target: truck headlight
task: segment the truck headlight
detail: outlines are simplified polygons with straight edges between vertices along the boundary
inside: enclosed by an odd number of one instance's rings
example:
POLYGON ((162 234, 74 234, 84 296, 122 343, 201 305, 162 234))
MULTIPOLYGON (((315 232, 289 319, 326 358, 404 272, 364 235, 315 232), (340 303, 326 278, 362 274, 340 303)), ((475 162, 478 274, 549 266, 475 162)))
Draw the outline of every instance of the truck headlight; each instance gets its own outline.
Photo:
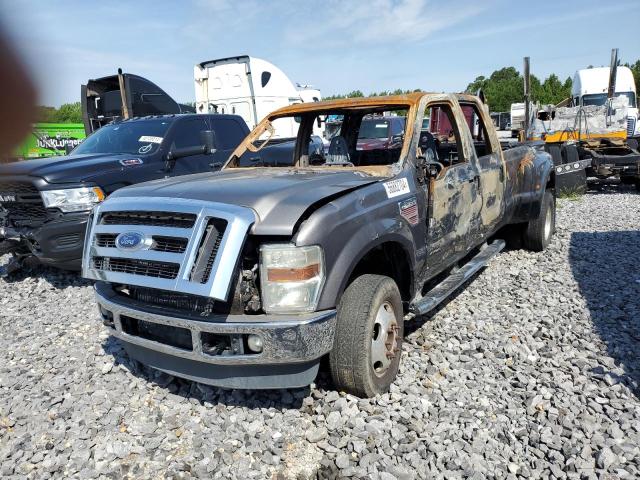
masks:
POLYGON ((102 202, 105 198, 104 192, 98 187, 80 187, 80 188, 40 191, 41 195, 46 208, 58 208, 64 212, 69 212, 88 211, 92 209, 95 204, 102 202))
POLYGON ((298 247, 291 244, 267 244, 260 247, 260 272, 263 307, 267 313, 283 313, 306 312, 314 311, 316 307, 325 276, 323 252, 320 246, 304 246, 298 247))

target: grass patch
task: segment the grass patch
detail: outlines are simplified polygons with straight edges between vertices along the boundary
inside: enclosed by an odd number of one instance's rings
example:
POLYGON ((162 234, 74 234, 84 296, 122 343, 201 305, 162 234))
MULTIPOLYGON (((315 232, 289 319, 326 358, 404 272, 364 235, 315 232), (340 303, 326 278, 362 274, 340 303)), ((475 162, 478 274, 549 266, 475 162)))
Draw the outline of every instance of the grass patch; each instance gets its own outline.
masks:
POLYGON ((574 190, 570 191, 563 191, 558 194, 557 198, 572 201, 577 201, 581 199, 584 195, 584 192, 577 190, 574 190))

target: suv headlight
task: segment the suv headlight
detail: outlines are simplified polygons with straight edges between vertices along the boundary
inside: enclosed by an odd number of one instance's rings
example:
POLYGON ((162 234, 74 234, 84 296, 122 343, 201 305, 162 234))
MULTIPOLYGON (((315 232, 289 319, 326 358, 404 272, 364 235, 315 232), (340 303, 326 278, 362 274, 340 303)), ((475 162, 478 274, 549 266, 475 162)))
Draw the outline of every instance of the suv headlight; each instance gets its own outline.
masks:
POLYGON ((80 187, 80 188, 40 191, 41 195, 46 208, 58 208, 64 212, 69 212, 88 211, 92 209, 95 204, 102 202, 105 198, 104 192, 98 187, 80 187))
POLYGON ((298 247, 291 244, 267 244, 260 247, 260 277, 263 308, 268 313, 290 313, 315 311, 325 276, 323 252, 320 246, 304 246, 298 247))

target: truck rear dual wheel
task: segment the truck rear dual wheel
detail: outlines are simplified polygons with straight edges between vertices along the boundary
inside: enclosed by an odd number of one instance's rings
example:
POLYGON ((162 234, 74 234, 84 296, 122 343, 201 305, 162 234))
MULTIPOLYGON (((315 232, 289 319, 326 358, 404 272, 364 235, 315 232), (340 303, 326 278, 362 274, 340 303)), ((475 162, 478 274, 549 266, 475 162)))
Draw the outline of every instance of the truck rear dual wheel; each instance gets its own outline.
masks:
POLYGON ((555 167, 562 164, 563 163, 562 154, 560 146, 552 144, 551 145, 547 145, 545 146, 545 150, 549 153, 552 158, 553 163, 554 167, 555 167))
POLYGON ((370 397, 386 392, 396 377, 400 362, 403 337, 404 317, 401 298, 397 285, 391 278, 379 275, 365 274, 355 279, 344 292, 337 310, 337 322, 333 349, 329 355, 330 370, 336 388, 361 397, 370 397))
POLYGON ((564 145, 561 150, 562 160, 564 164, 571 164, 580 160, 578 150, 575 145, 564 145))
POLYGON ((528 222, 524 228, 523 237, 524 244, 527 249, 534 251, 542 251, 546 249, 555 230, 556 207, 554 194, 549 190, 544 191, 539 217, 528 222))

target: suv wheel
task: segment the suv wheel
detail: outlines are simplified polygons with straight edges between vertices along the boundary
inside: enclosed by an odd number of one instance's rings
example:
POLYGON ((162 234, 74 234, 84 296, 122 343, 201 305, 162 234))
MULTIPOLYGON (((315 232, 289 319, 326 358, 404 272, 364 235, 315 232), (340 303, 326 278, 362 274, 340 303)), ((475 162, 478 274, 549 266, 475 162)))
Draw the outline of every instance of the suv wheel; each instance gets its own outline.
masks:
POLYGON ((333 349, 329 355, 331 373, 334 384, 339 389, 361 397, 369 397, 386 392, 398 373, 403 337, 404 316, 401 297, 396 283, 389 277, 378 275, 366 274, 355 279, 345 291, 338 307, 338 315, 333 349))

